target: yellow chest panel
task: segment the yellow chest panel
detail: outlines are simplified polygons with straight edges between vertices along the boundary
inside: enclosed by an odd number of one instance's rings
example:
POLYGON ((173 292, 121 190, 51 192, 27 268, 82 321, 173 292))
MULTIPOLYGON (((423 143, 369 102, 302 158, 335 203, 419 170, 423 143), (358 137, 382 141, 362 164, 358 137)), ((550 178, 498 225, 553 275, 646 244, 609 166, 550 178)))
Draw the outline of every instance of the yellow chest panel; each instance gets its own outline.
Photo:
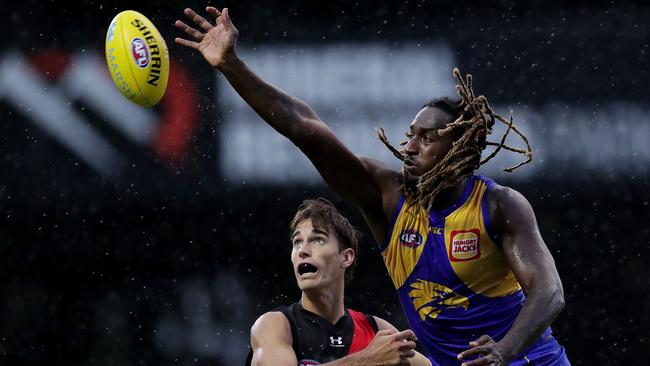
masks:
POLYGON ((396 288, 400 288, 406 283, 425 279, 453 289, 465 286, 474 293, 489 297, 497 297, 507 295, 521 289, 507 263, 500 247, 496 245, 488 233, 483 199, 488 189, 488 184, 476 175, 467 183, 473 185, 466 189, 457 208, 443 215, 435 212, 427 213, 421 205, 415 203, 409 198, 402 200, 398 206, 393 226, 389 234, 389 240, 382 254, 388 270, 396 288))

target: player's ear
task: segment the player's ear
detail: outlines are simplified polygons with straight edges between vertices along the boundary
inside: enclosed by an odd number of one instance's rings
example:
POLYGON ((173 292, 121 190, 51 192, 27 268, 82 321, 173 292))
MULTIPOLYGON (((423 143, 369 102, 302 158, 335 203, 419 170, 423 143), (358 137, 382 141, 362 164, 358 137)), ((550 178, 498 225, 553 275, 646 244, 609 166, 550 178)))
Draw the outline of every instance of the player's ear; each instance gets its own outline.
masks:
POLYGON ((341 266, 344 268, 350 267, 354 262, 356 255, 353 249, 351 248, 346 248, 341 251, 341 257, 342 261, 341 266))

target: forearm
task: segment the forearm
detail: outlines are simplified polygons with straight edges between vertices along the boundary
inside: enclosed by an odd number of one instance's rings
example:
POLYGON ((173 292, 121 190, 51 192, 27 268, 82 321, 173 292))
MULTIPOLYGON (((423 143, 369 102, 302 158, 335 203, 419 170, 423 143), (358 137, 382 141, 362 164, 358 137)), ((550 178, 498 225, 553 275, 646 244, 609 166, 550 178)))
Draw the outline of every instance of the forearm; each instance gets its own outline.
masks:
POLYGON ((233 54, 218 67, 235 90, 266 122, 279 132, 290 139, 301 131, 301 123, 308 119, 319 119, 311 108, 299 99, 291 96, 266 82, 256 75, 240 58, 233 54))
POLYGON ((517 357, 525 351, 539 338, 560 312, 564 306, 564 302, 561 284, 553 289, 538 289, 532 290, 511 328, 499 343, 503 346, 503 349, 508 351, 510 359, 517 357))

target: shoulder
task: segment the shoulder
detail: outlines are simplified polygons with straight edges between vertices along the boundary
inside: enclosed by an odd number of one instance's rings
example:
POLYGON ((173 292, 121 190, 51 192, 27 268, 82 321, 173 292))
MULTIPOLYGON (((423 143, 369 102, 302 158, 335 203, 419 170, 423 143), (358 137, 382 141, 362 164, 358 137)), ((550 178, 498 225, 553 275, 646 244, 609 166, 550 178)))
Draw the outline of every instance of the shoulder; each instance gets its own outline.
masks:
POLYGON ((290 325, 286 316, 281 311, 270 311, 259 317, 251 327, 251 337, 253 342, 270 338, 274 338, 278 340, 286 340, 288 344, 292 344, 292 338, 290 325))
POLYGON ((492 226, 500 232, 506 232, 518 227, 522 228, 535 223, 534 213, 531 205, 524 195, 512 188, 495 183, 490 192, 487 198, 488 204, 488 210, 492 226))
POLYGON ((525 203, 528 204, 528 200, 521 193, 514 189, 510 187, 494 183, 492 188, 488 197, 488 201, 490 205, 494 205, 501 209, 507 209, 510 207, 518 205, 525 203))
POLYGON ((488 206, 490 209, 494 209, 504 213, 514 212, 527 209, 531 207, 530 204, 523 194, 514 189, 507 186, 500 185, 495 183, 488 196, 488 206))

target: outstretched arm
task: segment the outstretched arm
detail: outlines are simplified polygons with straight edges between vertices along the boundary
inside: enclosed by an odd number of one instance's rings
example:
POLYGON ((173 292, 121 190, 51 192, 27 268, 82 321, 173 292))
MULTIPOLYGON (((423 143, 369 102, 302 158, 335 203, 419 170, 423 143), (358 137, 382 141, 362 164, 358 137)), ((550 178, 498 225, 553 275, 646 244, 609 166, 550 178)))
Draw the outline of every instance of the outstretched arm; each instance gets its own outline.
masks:
POLYGON ((378 180, 384 175, 378 173, 382 168, 368 160, 359 158, 349 150, 307 104, 297 98, 290 96, 261 79, 240 60, 235 51, 238 32, 231 21, 227 9, 222 12, 213 7, 206 7, 207 12, 216 18, 216 26, 190 9, 185 9, 185 15, 200 29, 195 29, 180 21, 175 22, 176 27, 186 33, 191 39, 176 38, 176 43, 199 51, 210 65, 220 70, 240 96, 270 125, 280 133, 291 140, 312 162, 330 187, 339 195, 357 205, 364 207, 369 205, 381 203, 383 186, 378 180))
MULTIPOLYGON (((296 355, 292 347, 293 342, 289 322, 281 312, 270 312, 263 315, 256 321, 251 330, 251 344, 253 351, 252 366, 295 366, 297 362, 296 355)), ((430 363, 409 363, 409 359, 415 355, 414 349, 415 345, 413 332, 409 330, 399 332, 393 328, 381 330, 376 334, 374 339, 365 349, 337 360, 323 364, 323 366, 367 366, 390 365, 407 365, 430 366, 430 363)))
POLYGON ((536 341, 564 307, 564 298, 562 285, 553 259, 540 234, 533 210, 528 201, 518 192, 506 187, 497 187, 494 191, 494 198, 490 201, 491 221, 494 228, 501 235, 504 254, 509 265, 527 297, 526 301, 508 333, 497 343, 486 334, 470 344, 471 348, 461 354, 462 359, 472 355, 482 354, 484 357, 465 363, 470 366, 487 364, 507 365, 510 360, 519 356, 536 341))

